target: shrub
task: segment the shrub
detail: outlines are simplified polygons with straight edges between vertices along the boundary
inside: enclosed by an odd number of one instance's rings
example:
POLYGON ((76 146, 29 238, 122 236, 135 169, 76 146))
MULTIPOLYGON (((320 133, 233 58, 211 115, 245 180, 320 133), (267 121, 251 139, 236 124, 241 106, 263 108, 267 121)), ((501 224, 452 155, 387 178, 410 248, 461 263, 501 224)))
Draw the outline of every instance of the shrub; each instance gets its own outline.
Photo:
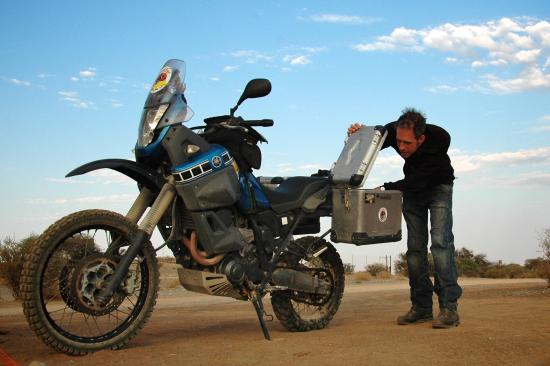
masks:
POLYGON ((366 272, 356 272, 358 273, 354 273, 353 278, 354 280, 359 281, 368 281, 372 280, 373 276, 370 273, 366 272))
POLYGON ((392 277, 390 273, 388 271, 384 270, 379 272, 378 272, 376 276, 377 279, 390 279, 392 277))
POLYGON ((541 277, 546 278, 548 282, 548 286, 550 287, 550 229, 546 229, 540 237, 539 242, 540 248, 542 249, 544 262, 538 266, 537 271, 541 277))
MULTIPOLYGON (((44 278, 43 288, 48 291, 45 296, 50 297, 54 297, 58 296, 59 284, 60 276, 64 268, 70 263, 74 264, 85 255, 102 252, 93 237, 81 236, 83 237, 69 237, 63 242, 62 247, 58 248, 56 257, 50 257, 50 263, 48 267, 48 272, 44 278)), ((12 293, 15 298, 20 298, 19 286, 20 282, 20 277, 24 263, 38 239, 38 235, 32 235, 18 242, 11 238, 4 239, 0 244, 0 278, 3 278, 11 289, 12 293)))
POLYGON ((506 278, 506 272, 504 268, 504 266, 500 266, 496 265, 498 266, 492 266, 485 271, 485 276, 489 278, 506 278))
POLYGON ((395 272, 396 274, 408 277, 408 268, 406 258, 406 254, 404 253, 400 253, 398 258, 394 262, 394 266, 395 272))
POLYGON ((373 263, 375 264, 371 264, 366 267, 366 271, 372 275, 373 276, 377 276, 380 272, 387 271, 387 269, 385 265, 380 263, 373 263))
POLYGON ((494 265, 489 267, 485 273, 486 277, 493 278, 507 278, 511 279, 518 278, 526 278, 530 272, 520 265, 513 263, 505 265, 494 265))
POLYGON ((20 279, 25 257, 30 251, 37 238, 37 235, 32 235, 18 242, 11 238, 5 238, 0 244, 0 278, 4 279, 12 291, 12 293, 15 298, 19 298, 19 287, 20 279))
POLYGON ((542 263, 537 267, 536 272, 539 277, 547 279, 549 288, 550 286, 550 261, 544 261, 546 262, 542 263))
MULTIPOLYGON (((398 259, 394 261, 394 265, 395 271, 396 274, 408 277, 408 267, 407 263, 406 254, 404 253, 400 253, 398 259)), ((434 266, 433 257, 431 253, 427 253, 428 260, 429 276, 433 277, 434 275, 434 266)))
POLYGON ((350 263, 344 263, 343 265, 345 274, 350 275, 348 274, 353 274, 355 271, 355 265, 354 265, 350 263))

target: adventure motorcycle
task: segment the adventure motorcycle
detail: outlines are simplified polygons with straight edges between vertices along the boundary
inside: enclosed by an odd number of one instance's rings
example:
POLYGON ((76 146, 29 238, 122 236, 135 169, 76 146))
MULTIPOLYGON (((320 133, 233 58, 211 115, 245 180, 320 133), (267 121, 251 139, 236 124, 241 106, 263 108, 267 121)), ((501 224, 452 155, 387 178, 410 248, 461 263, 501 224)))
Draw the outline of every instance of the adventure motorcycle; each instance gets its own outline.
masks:
POLYGON ((320 229, 319 217, 331 215, 331 181, 328 174, 306 177, 278 178, 262 183, 251 172, 261 164, 261 154, 257 144, 267 140, 253 127, 274 125, 272 120, 246 120, 233 114, 247 98, 263 97, 270 93, 271 85, 267 79, 256 79, 249 82, 230 115, 207 118, 204 126, 189 128, 184 125, 193 115, 184 96, 184 62, 170 59, 162 68, 149 93, 143 109, 135 151, 136 161, 109 159, 91 162, 71 171, 67 178, 99 169, 113 169, 135 180, 141 192, 125 216, 105 210, 85 210, 68 215, 50 226, 41 236, 26 260, 21 281, 24 312, 30 326, 42 341, 59 351, 75 355, 80 355, 106 348, 119 349, 129 342, 146 323, 156 302, 159 285, 159 272, 155 249, 150 241, 154 228, 158 228, 167 246, 175 256, 181 285, 191 291, 252 301, 265 337, 269 339, 262 299, 268 293, 276 316, 290 332, 325 328, 338 310, 344 289, 344 272, 341 260, 333 245, 319 237, 304 237, 294 241, 293 235, 318 233, 320 229))

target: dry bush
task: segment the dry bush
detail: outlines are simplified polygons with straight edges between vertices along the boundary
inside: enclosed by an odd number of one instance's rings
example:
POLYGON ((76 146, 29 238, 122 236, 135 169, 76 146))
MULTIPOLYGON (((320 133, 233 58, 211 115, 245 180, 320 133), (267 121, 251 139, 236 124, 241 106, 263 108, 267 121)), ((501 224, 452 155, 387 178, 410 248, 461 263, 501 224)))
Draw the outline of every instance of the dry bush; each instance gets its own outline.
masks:
POLYGON ((354 273, 355 271, 355 265, 354 265, 350 263, 343 263, 344 271, 346 275, 350 275, 354 273))
POLYGON ((391 279, 392 276, 391 275, 389 272, 384 270, 385 271, 381 271, 376 274, 376 279, 381 279, 385 280, 387 279, 391 279))
POLYGON ((7 284, 11 289, 14 297, 19 299, 19 289, 20 277, 23 267, 25 256, 29 253, 37 238, 34 234, 18 242, 11 238, 5 238, 0 244, 0 276, 7 284))
POLYGON ((550 286, 550 261, 545 261, 547 262, 542 263, 537 266, 536 272, 538 276, 542 278, 547 279, 549 288, 550 286))
POLYGON ((366 267, 366 271, 370 273, 371 275, 376 276, 377 276, 378 273, 385 271, 387 271, 387 267, 384 264, 380 263, 375 263, 371 264, 366 267))
POLYGON ((511 279, 518 278, 526 278, 526 276, 530 271, 525 269, 523 266, 517 264, 511 263, 513 264, 501 265, 495 265, 491 266, 487 269, 485 273, 485 277, 492 278, 507 278, 511 279))
POLYGON ((352 275, 353 280, 358 281, 369 281, 373 279, 373 277, 370 273, 366 272, 357 272, 352 275))

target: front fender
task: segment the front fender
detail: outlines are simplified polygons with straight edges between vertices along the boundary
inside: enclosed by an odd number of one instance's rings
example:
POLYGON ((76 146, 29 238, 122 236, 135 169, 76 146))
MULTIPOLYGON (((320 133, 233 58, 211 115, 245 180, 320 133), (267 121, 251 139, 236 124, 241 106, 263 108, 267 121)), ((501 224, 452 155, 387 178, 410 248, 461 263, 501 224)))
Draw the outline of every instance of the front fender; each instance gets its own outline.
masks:
POLYGON ((111 169, 119 172, 129 177, 138 183, 156 192, 160 191, 166 181, 162 175, 148 167, 130 160, 120 159, 102 159, 85 164, 73 170, 66 175, 66 177, 70 177, 84 174, 99 169, 111 169))

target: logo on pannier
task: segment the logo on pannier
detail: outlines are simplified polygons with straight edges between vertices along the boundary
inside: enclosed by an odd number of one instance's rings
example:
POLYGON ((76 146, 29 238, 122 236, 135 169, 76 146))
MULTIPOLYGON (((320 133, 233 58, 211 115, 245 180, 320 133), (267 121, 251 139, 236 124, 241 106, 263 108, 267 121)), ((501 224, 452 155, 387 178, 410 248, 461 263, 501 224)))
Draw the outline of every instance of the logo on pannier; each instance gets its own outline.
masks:
POLYGON ((217 156, 214 156, 212 159, 212 165, 216 168, 220 167, 222 163, 222 161, 221 157, 217 156))
POLYGON ((388 212, 387 214, 387 209, 384 207, 383 207, 378 211, 378 215, 379 221, 383 223, 384 222, 387 220, 388 212))

